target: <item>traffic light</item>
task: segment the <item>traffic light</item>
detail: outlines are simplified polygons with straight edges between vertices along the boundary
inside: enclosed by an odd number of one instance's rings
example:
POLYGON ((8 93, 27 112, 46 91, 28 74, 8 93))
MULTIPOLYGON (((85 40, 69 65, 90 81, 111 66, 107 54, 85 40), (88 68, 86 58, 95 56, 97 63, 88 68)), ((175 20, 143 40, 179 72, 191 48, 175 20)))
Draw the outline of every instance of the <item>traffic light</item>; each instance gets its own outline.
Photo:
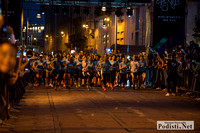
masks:
POLYGON ((129 8, 130 9, 127 9, 126 13, 128 17, 131 17, 133 14, 133 10, 129 8))

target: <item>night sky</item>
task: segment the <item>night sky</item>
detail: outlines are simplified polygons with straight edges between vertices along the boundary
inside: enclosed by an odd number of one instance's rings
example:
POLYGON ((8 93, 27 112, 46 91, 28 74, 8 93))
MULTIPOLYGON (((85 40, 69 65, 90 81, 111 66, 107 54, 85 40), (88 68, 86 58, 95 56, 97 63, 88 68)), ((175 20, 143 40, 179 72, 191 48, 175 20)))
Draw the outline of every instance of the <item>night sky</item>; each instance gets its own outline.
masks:
POLYGON ((41 14, 41 18, 40 19, 36 18, 36 16, 37 14, 40 9, 40 5, 39 4, 31 3, 23 3, 24 15, 24 25, 26 25, 27 11, 26 9, 29 9, 29 22, 30 26, 32 24, 45 24, 45 19, 43 14, 41 14), (31 9, 38 10, 38 11, 31 11, 31 9))

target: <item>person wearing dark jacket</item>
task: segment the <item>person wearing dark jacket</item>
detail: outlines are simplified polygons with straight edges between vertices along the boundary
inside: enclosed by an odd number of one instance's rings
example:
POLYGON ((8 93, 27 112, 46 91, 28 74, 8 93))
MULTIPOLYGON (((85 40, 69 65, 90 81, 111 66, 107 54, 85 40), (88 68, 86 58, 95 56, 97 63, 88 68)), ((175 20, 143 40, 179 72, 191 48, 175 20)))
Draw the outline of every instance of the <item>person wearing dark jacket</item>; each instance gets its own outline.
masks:
POLYGON ((176 96, 176 91, 177 79, 177 75, 178 75, 177 71, 179 67, 179 65, 177 61, 176 62, 176 58, 175 54, 172 54, 171 57, 172 58, 168 61, 167 66, 168 75, 167 82, 167 87, 168 91, 166 95, 166 96, 170 96, 171 91, 173 95, 176 96), (171 88, 171 84, 172 82, 172 86, 171 88))

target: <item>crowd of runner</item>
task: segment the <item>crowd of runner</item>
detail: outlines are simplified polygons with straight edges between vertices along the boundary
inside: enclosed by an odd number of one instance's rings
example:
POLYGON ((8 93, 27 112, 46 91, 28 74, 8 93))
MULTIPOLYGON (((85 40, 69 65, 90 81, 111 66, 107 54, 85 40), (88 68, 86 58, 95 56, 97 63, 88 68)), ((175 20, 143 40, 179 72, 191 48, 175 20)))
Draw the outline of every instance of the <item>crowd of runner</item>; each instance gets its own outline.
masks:
POLYGON ((123 91, 126 87, 130 87, 134 89, 139 89, 149 87, 153 87, 157 89, 163 89, 167 88, 168 92, 166 96, 170 95, 171 91, 176 96, 176 89, 177 85, 180 89, 186 88, 195 90, 199 84, 195 83, 189 83, 196 81, 194 79, 198 77, 200 67, 199 60, 199 47, 193 43, 190 47, 184 48, 180 45, 171 50, 166 50, 163 54, 159 54, 150 48, 148 48, 147 52, 144 52, 137 55, 130 56, 119 53, 120 54, 106 54, 101 56, 92 54, 90 53, 76 52, 72 54, 63 52, 56 54, 58 55, 44 54, 34 54, 30 59, 26 59, 29 63, 28 68, 31 74, 34 78, 34 86, 39 86, 43 84, 47 87, 52 87, 56 90, 60 89, 64 87, 68 89, 72 88, 76 88, 84 86, 89 90, 93 87, 101 87, 105 91, 109 89, 112 90, 119 86, 123 91), (193 72, 195 73, 196 77, 193 77, 193 72), (195 78, 192 80, 189 78, 195 78))

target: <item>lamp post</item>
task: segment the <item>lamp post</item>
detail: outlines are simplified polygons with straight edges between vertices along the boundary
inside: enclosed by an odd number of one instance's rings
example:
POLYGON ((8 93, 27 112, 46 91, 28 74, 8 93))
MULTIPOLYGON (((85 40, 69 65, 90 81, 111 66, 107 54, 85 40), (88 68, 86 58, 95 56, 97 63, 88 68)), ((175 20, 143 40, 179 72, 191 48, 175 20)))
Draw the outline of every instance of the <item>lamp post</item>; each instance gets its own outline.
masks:
POLYGON ((117 16, 115 12, 115 55, 117 52, 117 16))
POLYGON ((88 39, 88 47, 90 43, 89 42, 90 38, 89 40, 89 29, 88 31, 89 26, 87 24, 83 24, 82 26, 85 30, 87 33, 86 32, 88 39))
POLYGON ((48 53, 49 49, 47 48, 48 46, 48 37, 50 36, 46 35, 45 37, 46 45, 46 53, 48 53))

